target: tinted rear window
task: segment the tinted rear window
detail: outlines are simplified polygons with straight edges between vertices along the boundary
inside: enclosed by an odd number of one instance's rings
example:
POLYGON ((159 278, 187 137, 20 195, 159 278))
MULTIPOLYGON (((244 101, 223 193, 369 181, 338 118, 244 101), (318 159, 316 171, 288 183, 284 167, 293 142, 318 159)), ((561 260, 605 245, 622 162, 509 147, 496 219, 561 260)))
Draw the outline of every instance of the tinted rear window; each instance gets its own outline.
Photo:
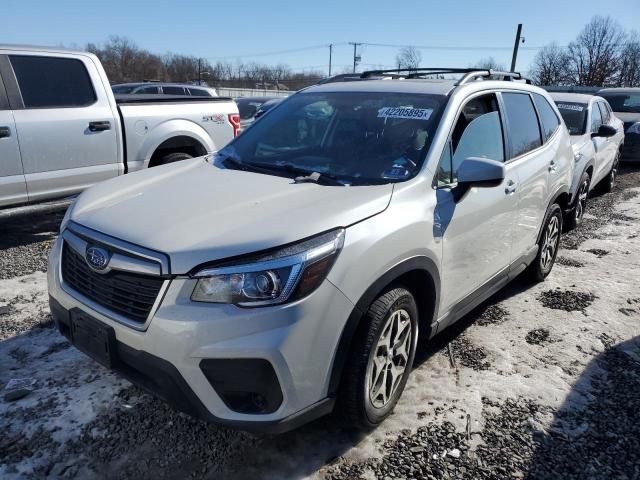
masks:
POLYGON ((505 105, 510 135, 512 151, 511 158, 519 156, 540 146, 542 143, 538 121, 530 96, 528 94, 512 93, 503 93, 503 97, 505 105))
POLYGON ((183 87, 171 86, 164 86, 162 87, 164 95, 165 94, 172 95, 185 95, 186 93, 184 88, 183 87))
POLYGON ((9 57, 19 85, 25 108, 83 107, 93 104, 97 99, 89 76, 83 63, 78 59, 33 56, 13 56, 9 57))

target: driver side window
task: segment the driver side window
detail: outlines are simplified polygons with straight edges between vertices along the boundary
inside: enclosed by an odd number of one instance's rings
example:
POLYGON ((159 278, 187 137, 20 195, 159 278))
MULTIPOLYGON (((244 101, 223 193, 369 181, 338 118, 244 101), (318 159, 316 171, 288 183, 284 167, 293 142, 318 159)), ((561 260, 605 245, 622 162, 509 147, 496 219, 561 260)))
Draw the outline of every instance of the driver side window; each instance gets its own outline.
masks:
POLYGON ((488 94, 471 99, 463 108, 456 122, 450 138, 443 152, 436 177, 438 186, 444 186, 453 184, 457 182, 457 171, 464 159, 471 157, 479 157, 503 162, 505 158, 503 132, 496 94, 488 94))

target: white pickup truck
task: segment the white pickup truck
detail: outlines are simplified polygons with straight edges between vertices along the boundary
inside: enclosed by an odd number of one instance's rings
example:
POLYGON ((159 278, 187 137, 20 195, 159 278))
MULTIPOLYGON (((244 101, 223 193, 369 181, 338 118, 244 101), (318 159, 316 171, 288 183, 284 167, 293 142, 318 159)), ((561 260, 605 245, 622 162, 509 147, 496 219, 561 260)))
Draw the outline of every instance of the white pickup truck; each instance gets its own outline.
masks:
POLYGON ((9 212, 8 208, 45 202, 75 195, 94 183, 141 169, 215 152, 227 144, 239 132, 240 122, 237 106, 229 97, 176 97, 153 95, 114 97, 104 70, 97 56, 86 52, 56 49, 0 45, 0 214, 9 212))

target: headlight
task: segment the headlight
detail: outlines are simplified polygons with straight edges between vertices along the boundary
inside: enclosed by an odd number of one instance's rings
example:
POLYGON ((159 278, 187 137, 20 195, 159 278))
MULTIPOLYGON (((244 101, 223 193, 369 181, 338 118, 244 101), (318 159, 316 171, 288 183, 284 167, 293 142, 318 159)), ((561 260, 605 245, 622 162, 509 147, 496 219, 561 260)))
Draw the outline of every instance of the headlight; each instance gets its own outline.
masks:
POLYGON ((233 304, 245 307, 259 306, 279 304, 301 298, 309 294, 319 286, 326 277, 344 243, 344 229, 338 229, 267 254, 251 258, 245 262, 208 268, 198 272, 192 277, 199 278, 191 296, 192 301, 233 304))
POLYGON ((640 134, 640 122, 637 122, 633 124, 627 129, 626 133, 640 134))
POLYGON ((71 202, 67 208, 66 212, 60 224, 59 232, 62 233, 66 227, 70 219, 72 212, 73 209, 77 200, 76 196, 71 202))

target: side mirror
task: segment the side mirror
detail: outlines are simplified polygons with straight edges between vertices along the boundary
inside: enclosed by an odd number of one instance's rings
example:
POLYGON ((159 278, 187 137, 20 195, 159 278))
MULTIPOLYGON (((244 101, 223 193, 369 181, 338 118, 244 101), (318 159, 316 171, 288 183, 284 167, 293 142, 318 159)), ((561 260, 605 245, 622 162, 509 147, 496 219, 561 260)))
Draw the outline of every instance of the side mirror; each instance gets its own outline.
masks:
POLYGON ((454 192, 456 201, 459 201, 471 187, 495 187, 500 185, 503 181, 505 177, 504 163, 493 160, 475 157, 469 157, 464 160, 458 169, 457 176, 457 185, 454 192))
POLYGON ((617 134, 617 130, 613 127, 609 125, 601 125, 599 128, 598 132, 594 132, 591 134, 592 138, 599 137, 608 138, 613 136, 617 134))

